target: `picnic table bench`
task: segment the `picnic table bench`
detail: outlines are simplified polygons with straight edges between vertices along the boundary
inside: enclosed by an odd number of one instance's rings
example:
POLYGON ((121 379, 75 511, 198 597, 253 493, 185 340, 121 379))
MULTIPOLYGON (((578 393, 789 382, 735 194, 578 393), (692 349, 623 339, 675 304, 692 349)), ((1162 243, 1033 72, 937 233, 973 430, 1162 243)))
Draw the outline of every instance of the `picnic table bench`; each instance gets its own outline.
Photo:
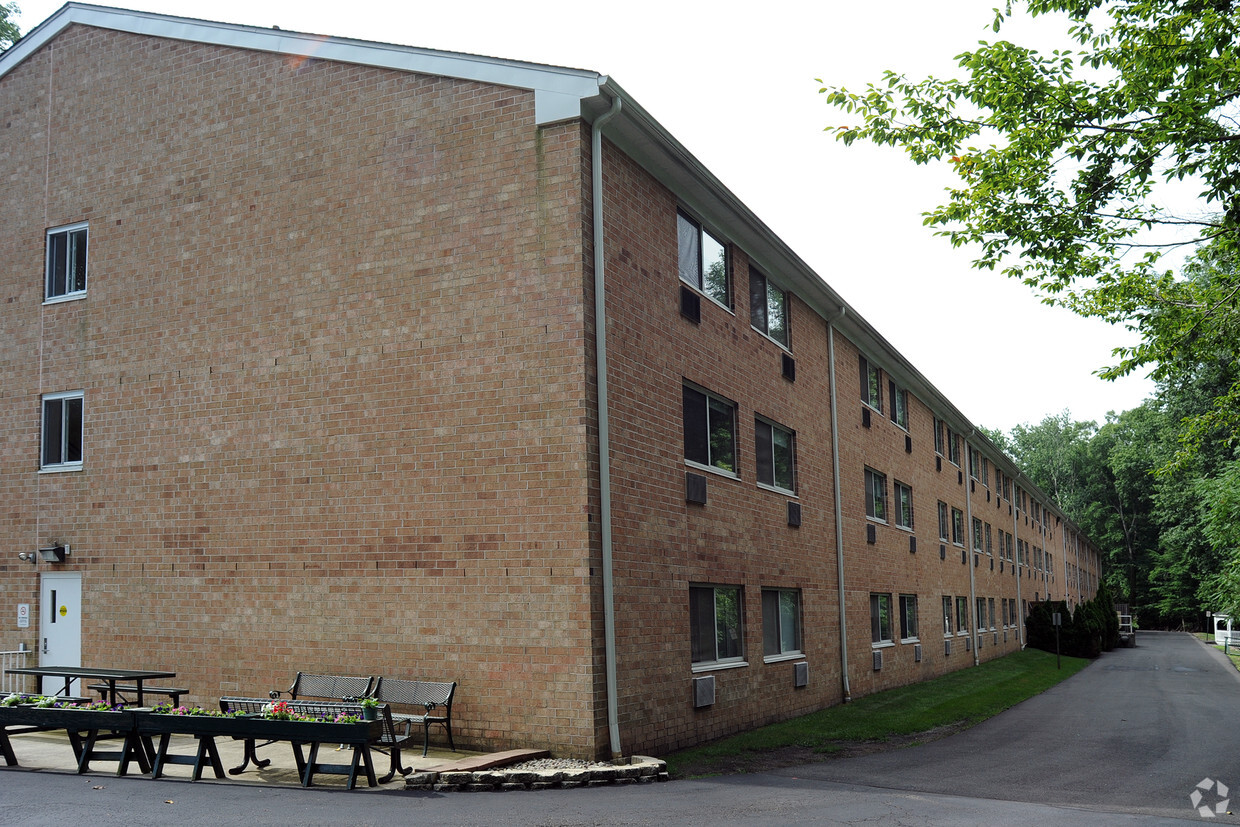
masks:
MULTIPOLYGON (((114 697, 113 703, 120 702, 130 703, 128 698, 122 697, 122 693, 129 694, 135 694, 138 690, 137 684, 126 684, 118 683, 113 686, 106 683, 94 683, 87 686, 88 690, 100 693, 101 700, 108 701, 110 697, 114 697)), ((142 690, 144 695, 149 694, 164 695, 168 696, 174 706, 179 706, 180 696, 190 693, 188 688, 149 686, 143 685, 142 690)))

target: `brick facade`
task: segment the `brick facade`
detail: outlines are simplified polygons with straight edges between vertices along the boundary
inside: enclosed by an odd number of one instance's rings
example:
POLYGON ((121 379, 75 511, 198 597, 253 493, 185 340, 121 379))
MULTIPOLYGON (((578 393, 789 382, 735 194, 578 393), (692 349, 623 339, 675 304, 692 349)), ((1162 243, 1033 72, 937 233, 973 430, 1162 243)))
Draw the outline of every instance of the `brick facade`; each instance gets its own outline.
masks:
MULTIPOLYGON (((81 572, 82 662, 173 668, 198 702, 285 686, 297 669, 458 681, 458 742, 470 748, 541 746, 566 755, 608 752, 594 335, 590 125, 586 117, 539 121, 535 91, 496 83, 137 33, 119 11, 108 26, 69 24, 33 50, 0 61, 0 164, 9 196, 0 205, 0 276, 5 324, 0 364, 1 500, 0 650, 38 644, 39 626, 15 627, 16 604, 40 605, 40 572, 81 572), (89 224, 89 288, 79 299, 44 302, 42 278, 47 230, 80 222, 89 224), (82 468, 40 473, 42 394, 83 392, 82 468), (29 565, 16 555, 56 541, 72 544, 67 563, 29 565)), ((960 636, 945 656, 939 598, 1088 599, 1098 579, 1097 552, 1056 512, 1034 522, 998 492, 997 471, 1016 471, 984 438, 989 486, 935 453, 934 423, 944 418, 965 438, 965 422, 865 325, 824 312, 825 296, 780 272, 770 252, 745 245, 753 228, 710 225, 726 243, 733 289, 730 309, 702 297, 699 322, 681 315, 676 210, 700 217, 712 211, 703 198, 625 149, 605 142, 603 182, 618 720, 624 752, 663 752, 842 701, 832 416, 837 411, 848 679, 853 697, 973 664, 960 636), (686 502, 686 465, 682 395, 686 382, 735 402, 736 473, 706 473, 707 503, 686 502), (741 587, 744 662, 692 667, 689 587, 741 587), (1051 573, 1014 569, 1001 555, 939 544, 936 503, 941 500, 1054 557, 1051 573), (870 594, 917 595, 921 662, 911 641, 882 646, 883 668, 872 668, 870 594), (796 433, 795 494, 755 483, 755 420, 796 433), (762 589, 795 590, 799 596, 800 654, 763 658, 762 589), (751 263, 788 292, 789 348, 750 326, 748 280, 751 263), (907 429, 874 409, 865 428, 857 367, 862 354, 909 393, 907 429), (865 518, 865 467, 913 489, 914 529, 865 518), (716 703, 694 708, 693 676, 715 677, 716 703), (808 663, 808 685, 793 687, 795 664, 808 663), (801 525, 789 526, 789 502, 800 507, 801 525), (795 359, 795 379, 783 376, 784 357, 795 359)), ((985 660, 1019 649, 1019 629, 998 623, 975 653, 985 660)))

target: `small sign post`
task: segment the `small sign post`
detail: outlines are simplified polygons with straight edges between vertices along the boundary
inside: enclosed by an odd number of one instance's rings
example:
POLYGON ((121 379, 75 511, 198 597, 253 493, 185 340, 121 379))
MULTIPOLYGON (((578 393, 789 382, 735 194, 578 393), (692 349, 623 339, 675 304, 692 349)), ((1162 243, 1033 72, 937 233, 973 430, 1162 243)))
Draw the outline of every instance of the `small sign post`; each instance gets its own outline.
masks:
POLYGON ((30 604, 23 603, 17 605, 17 628, 28 628, 30 624, 29 622, 30 604))
POLYGON ((1052 616, 1052 622, 1056 632, 1056 647, 1057 669, 1061 669, 1060 654, 1060 628, 1062 624, 1062 614, 1059 612, 1054 612, 1052 616))

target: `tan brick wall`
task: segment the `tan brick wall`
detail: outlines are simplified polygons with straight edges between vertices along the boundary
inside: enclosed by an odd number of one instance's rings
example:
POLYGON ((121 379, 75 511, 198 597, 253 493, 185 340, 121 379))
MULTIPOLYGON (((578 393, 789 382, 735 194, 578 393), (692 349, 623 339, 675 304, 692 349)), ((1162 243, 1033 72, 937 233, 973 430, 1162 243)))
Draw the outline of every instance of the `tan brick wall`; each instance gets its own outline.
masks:
MULTIPOLYGON (((74 547, 67 569, 84 573, 83 660, 174 669, 197 701, 285 686, 298 668, 458 681, 458 743, 593 751, 595 662, 587 480, 584 323, 582 302, 579 131, 574 125, 536 129, 531 94, 467 82, 73 28, 0 81, 0 121, 7 185, 0 252, 6 332, 3 369, 3 547, 9 553, 60 539, 74 547), (39 393, 84 388, 86 461, 82 473, 37 474, 39 393), (85 300, 40 306, 44 228, 83 219, 90 221, 90 280, 85 300)), ((36 572, 7 552, 2 558, 4 605, 37 599, 36 572)), ((32 641, 36 629, 19 636, 5 610, 3 639, 32 641)))

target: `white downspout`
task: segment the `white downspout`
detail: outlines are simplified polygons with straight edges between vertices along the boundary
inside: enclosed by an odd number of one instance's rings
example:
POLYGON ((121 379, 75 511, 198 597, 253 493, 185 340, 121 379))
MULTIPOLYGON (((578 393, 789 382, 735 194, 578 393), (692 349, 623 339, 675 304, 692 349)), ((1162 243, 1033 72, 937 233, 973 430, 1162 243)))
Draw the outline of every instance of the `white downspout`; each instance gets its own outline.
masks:
POLYGON ((615 97, 608 112, 596 118, 592 125, 591 159, 592 163, 592 197, 594 265, 594 317, 595 325, 600 489, 600 508, 607 714, 612 758, 617 759, 622 756, 619 736, 612 551, 612 530, 606 335, 604 260, 602 147, 602 126, 621 110, 621 98, 615 97))
MULTIPOLYGON (((846 596, 844 576, 844 545, 842 521, 842 499, 840 475, 838 422, 834 338, 834 325, 829 319, 827 323, 832 460, 833 473, 837 568, 841 672, 843 703, 851 702, 847 651, 846 596)), ((842 317, 847 310, 842 305, 837 319, 842 317)))
POLYGON ((1017 579, 1018 623, 1018 642, 1022 650, 1025 646, 1025 617, 1021 583, 1024 571, 1023 560, 1028 554, 1027 547, 1023 556, 1019 551, 1023 544, 1019 540, 1019 516, 1015 508, 1017 483, 1020 476, 1019 472, 1015 478, 1009 479, 1012 487, 1011 496, 1009 503, 1013 513, 1013 533, 1018 539, 1016 562, 1017 570, 1016 575, 1017 579))

